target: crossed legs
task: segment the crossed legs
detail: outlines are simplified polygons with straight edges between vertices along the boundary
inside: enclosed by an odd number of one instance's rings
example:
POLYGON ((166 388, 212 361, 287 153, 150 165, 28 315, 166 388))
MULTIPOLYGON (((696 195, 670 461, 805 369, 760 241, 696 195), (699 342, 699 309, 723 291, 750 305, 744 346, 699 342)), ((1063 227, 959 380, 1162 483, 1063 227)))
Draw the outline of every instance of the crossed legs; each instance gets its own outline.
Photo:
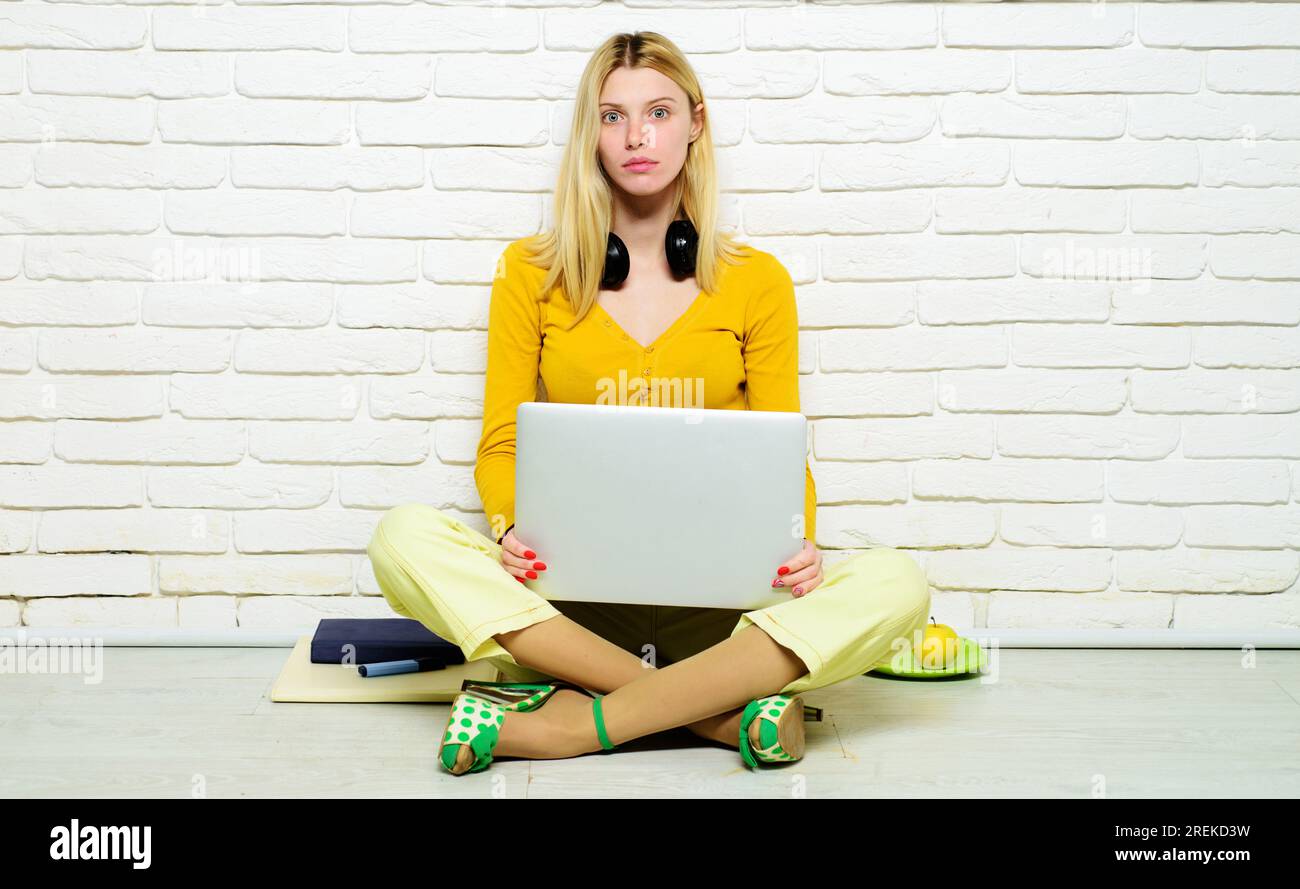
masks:
MULTIPOLYGON (((492 541, 440 510, 418 503, 391 508, 380 521, 367 550, 382 594, 397 614, 418 620, 437 635, 480 657, 505 651, 519 664, 605 694, 602 708, 609 736, 615 744, 678 726, 731 746, 738 745, 739 709, 749 701, 793 686, 801 689, 826 686, 861 673, 888 654, 898 636, 914 632, 929 615, 930 595, 924 572, 907 553, 885 547, 871 549, 829 567, 824 583, 809 597, 786 601, 748 614, 751 623, 733 631, 729 638, 659 670, 562 614, 504 574, 492 541), (786 631, 785 640, 803 653, 783 645, 766 625, 786 631), (484 627, 526 625, 482 636, 484 627)), ((542 709, 514 714, 504 723, 498 749, 502 755, 554 758, 600 750, 589 696, 562 689, 542 709)))
MULTIPOLYGON (((659 669, 562 615, 494 637, 517 663, 605 694, 602 710, 609 739, 616 744, 683 725, 702 737, 737 746, 741 711, 751 699, 774 693, 809 671, 802 659, 754 625, 686 659, 659 669)), ((560 758, 601 750, 589 697, 574 691, 561 689, 542 709, 514 714, 503 725, 497 747, 498 755, 537 758, 560 758)))

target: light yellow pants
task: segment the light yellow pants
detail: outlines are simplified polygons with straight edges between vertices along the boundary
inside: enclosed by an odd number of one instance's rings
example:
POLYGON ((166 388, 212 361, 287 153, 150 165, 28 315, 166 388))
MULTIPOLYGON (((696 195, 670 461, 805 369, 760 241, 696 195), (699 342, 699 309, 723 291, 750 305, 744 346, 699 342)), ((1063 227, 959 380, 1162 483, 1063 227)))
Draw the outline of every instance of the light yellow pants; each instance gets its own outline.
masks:
POLYGON ((555 678, 518 664, 493 637, 563 614, 634 655, 644 657, 650 644, 657 668, 683 660, 755 624, 802 659, 809 671, 780 690, 790 694, 826 686, 866 672, 894 656, 900 644, 908 644, 928 620, 931 597, 925 573, 908 553, 889 547, 872 548, 824 568, 824 581, 806 595, 758 610, 579 602, 547 600, 515 579, 500 563, 501 545, 442 511, 423 503, 409 503, 388 510, 381 518, 367 549, 382 593, 396 614, 416 619, 435 634, 459 646, 468 662, 486 658, 516 682, 555 678))

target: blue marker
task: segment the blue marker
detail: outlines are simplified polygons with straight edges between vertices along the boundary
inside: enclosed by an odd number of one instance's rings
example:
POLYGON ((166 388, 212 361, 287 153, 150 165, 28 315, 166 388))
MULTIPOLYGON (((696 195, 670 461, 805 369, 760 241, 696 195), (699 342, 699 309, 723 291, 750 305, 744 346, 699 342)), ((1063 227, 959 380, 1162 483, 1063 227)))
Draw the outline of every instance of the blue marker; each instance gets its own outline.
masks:
POLYGON ((358 670, 362 677, 380 676, 442 669, 445 665, 436 657, 417 658, 359 665, 358 670))

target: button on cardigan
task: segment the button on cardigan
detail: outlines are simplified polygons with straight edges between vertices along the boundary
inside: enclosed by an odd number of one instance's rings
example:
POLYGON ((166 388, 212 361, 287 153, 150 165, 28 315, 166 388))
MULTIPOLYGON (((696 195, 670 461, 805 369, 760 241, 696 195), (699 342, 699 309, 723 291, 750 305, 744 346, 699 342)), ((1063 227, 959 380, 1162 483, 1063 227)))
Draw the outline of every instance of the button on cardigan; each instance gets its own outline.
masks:
MULTIPOLYGON (((723 263, 715 292, 700 292, 692 304, 652 343, 637 342, 597 303, 580 322, 558 285, 544 296, 541 291, 546 271, 524 259, 524 238, 508 244, 499 260, 491 291, 482 431, 477 450, 474 478, 489 522, 500 515, 502 530, 515 523, 516 410, 520 402, 601 403, 799 412, 798 333, 795 293, 790 274, 773 255, 747 244, 738 265, 723 263)), ((815 542, 816 494, 811 467, 805 461, 805 538, 815 542)))

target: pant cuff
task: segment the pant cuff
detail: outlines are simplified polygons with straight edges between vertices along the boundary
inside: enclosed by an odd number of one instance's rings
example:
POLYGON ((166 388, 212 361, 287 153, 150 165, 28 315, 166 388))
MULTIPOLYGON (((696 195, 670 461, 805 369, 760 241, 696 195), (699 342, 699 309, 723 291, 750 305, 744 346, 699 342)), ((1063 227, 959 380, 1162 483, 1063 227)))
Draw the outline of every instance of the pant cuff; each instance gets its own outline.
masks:
POLYGON ((460 646, 467 662, 479 660, 489 657, 504 657, 513 663, 517 663, 506 649, 492 637, 497 634, 517 630, 562 614, 548 600, 524 611, 488 622, 478 626, 461 641, 460 646))
POLYGON ((806 665, 810 678, 823 668, 824 662, 816 650, 805 640, 794 634, 778 623, 764 610, 743 613, 740 617, 742 625, 740 629, 744 629, 743 622, 746 620, 762 629, 777 642, 795 652, 806 665))

